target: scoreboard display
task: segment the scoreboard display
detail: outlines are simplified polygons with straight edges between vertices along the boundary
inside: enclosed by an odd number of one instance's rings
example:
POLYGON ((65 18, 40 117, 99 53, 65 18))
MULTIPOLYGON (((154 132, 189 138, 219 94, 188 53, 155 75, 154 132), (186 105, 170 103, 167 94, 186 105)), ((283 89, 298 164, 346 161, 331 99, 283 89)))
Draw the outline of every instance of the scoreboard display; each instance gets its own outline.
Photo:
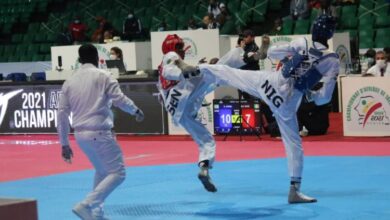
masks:
POLYGON ((260 100, 240 100, 236 99, 228 100, 217 100, 219 99, 213 101, 214 123, 214 128, 215 134, 240 134, 240 130, 244 134, 250 134, 259 133, 261 129, 260 106, 260 100))

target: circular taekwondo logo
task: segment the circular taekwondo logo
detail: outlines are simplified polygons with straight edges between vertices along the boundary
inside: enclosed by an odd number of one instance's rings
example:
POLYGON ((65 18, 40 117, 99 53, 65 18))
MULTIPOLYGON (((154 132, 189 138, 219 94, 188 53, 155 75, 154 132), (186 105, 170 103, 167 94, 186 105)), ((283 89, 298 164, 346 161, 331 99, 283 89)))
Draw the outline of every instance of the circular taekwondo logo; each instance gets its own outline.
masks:
POLYGON ((347 106, 347 110, 346 114, 348 122, 355 121, 364 128, 368 126, 389 127, 390 125, 390 96, 383 90, 377 87, 373 86, 367 86, 355 91, 355 92, 352 96, 348 102, 347 106))
POLYGON ((342 67, 346 67, 351 64, 351 61, 349 53, 347 48, 343 45, 339 45, 336 50, 337 55, 338 54, 340 62, 340 66, 342 67))
POLYGON ((197 47, 195 43, 191 38, 185 37, 183 39, 185 47, 189 47, 185 54, 185 59, 194 59, 198 57, 198 52, 197 47))

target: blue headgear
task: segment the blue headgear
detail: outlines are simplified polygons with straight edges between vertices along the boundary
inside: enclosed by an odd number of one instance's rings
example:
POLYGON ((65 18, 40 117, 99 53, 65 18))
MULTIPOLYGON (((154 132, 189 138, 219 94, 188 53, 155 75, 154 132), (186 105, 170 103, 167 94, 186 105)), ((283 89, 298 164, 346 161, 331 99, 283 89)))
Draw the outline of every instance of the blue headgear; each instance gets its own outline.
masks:
POLYGON ((320 15, 314 22, 312 28, 312 40, 315 41, 322 39, 324 39, 328 40, 333 37, 336 25, 335 19, 330 15, 322 14, 324 15, 320 15))

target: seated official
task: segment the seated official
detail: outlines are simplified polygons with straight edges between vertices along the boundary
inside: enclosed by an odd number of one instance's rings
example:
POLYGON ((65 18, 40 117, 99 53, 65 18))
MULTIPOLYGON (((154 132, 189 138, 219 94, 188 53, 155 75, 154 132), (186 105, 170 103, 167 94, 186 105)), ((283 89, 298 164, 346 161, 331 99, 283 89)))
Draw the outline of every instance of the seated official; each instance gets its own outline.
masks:
POLYGON ((370 68, 367 72, 367 74, 368 74, 379 77, 387 76, 390 77, 390 66, 386 59, 385 54, 383 51, 378 51, 377 53, 376 51, 375 60, 376 64, 370 68))
POLYGON ((118 47, 112 47, 110 50, 110 59, 113 60, 123 60, 123 54, 122 50, 118 47))

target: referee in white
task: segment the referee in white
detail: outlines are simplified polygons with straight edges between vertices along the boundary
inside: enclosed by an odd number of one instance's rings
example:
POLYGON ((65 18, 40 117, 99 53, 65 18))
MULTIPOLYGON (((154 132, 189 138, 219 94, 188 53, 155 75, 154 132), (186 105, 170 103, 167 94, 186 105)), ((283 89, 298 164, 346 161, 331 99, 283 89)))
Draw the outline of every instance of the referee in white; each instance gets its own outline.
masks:
POLYGON ((113 115, 111 109, 112 104, 117 107, 130 114, 135 116, 138 122, 142 121, 144 117, 143 112, 127 97, 122 92, 117 80, 110 77, 110 73, 97 68, 99 59, 97 49, 91 44, 84 44, 79 49, 79 61, 82 65, 63 85, 59 103, 57 119, 58 124, 57 129, 62 147, 62 156, 65 161, 70 163, 73 156, 72 150, 69 144, 68 134, 70 130, 69 123, 69 117, 72 112, 72 127, 74 128, 76 141, 96 169, 93 188, 93 191, 88 194, 84 200, 79 203, 73 208, 73 212, 83 220, 104 219, 103 207, 103 203, 107 196, 118 186, 125 180, 125 169, 122 151, 116 141, 115 136, 111 130, 113 127, 113 115))

